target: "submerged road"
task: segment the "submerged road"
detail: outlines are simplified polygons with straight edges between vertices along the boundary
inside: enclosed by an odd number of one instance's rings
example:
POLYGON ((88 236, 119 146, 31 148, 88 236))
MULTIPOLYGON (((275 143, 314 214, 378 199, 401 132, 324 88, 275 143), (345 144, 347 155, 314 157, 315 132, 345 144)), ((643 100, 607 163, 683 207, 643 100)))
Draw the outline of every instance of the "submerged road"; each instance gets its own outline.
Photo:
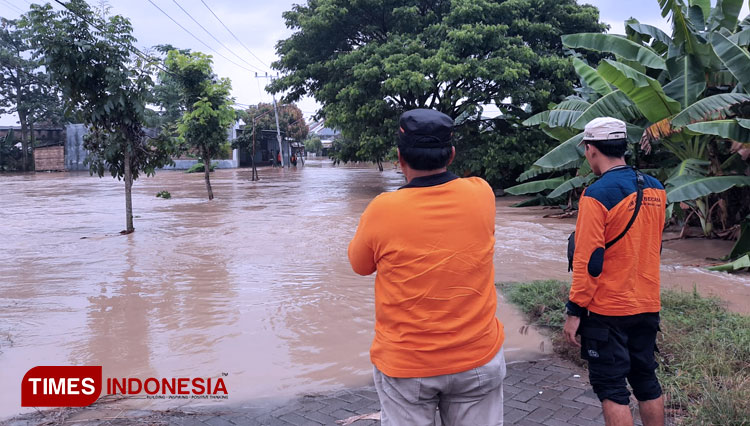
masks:
MULTIPOLYGON (((361 387, 372 382, 368 350, 373 336, 373 277, 359 277, 350 270, 345 249, 368 202, 380 192, 396 190, 404 178, 393 169, 381 173, 369 166, 330 167, 329 162, 309 161, 306 166, 293 169, 260 169, 261 182, 251 182, 249 169, 221 170, 211 174, 215 200, 208 202, 202 175, 167 170, 135 182, 133 197, 136 233, 123 237, 117 233, 124 228, 124 186, 115 179, 91 177, 86 173, 0 175, 1 222, 5 244, 0 275, 0 383, 20 383, 25 372, 36 365, 102 365, 104 377, 224 377, 230 394, 229 403, 240 403, 262 397, 286 398, 301 394, 361 387), (154 197, 162 189, 171 192, 171 200, 154 197)), ((564 245, 575 220, 544 219, 541 209, 511 209, 512 200, 499 198, 497 208, 496 281, 527 281, 535 279, 567 279, 564 245)), ((713 252, 720 256, 728 244, 701 241, 665 243, 664 284, 689 288, 695 285, 733 301, 731 306, 750 306, 750 285, 746 277, 705 272, 691 265, 713 252)), ((498 313, 506 328, 506 357, 510 362, 540 359, 552 348, 534 329, 519 331, 524 323, 518 312, 499 298, 498 313)), ((1 392, 0 419, 31 410, 20 408, 20 392, 1 392)), ((170 408, 170 401, 137 400, 137 407, 145 409, 170 408)))

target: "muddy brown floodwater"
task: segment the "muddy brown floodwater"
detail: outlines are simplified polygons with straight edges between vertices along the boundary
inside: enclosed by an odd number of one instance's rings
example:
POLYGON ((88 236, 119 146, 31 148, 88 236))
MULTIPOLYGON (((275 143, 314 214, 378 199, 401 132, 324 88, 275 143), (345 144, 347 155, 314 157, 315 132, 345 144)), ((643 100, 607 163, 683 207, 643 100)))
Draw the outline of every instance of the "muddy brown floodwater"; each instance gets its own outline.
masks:
MULTIPOLYGON (((0 268, 0 383, 7 384, 0 394, 0 419, 29 410, 20 408, 20 383, 25 372, 36 365, 102 365, 104 377, 226 377, 230 403, 364 385, 372 379, 368 352, 373 334, 373 277, 358 277, 349 267, 345 251, 362 211, 376 194, 398 188, 404 179, 392 169, 381 173, 371 167, 332 167, 326 162, 312 161, 296 169, 260 169, 261 182, 251 182, 249 169, 219 170, 211 176, 216 199, 207 202, 202 175, 167 171, 136 182, 133 195, 136 233, 125 236, 116 235, 124 227, 123 184, 110 178, 101 179, 82 173, 0 175, 0 225, 4 241, 0 268), (169 200, 154 197, 161 190, 172 192, 169 200)), ((548 278, 567 279, 564 242, 575 220, 542 219, 540 209, 511 209, 511 199, 499 199, 497 212, 496 281, 523 281, 548 278)), ((693 265, 726 252, 728 244, 696 241, 678 241, 665 244, 663 275, 665 284, 715 293, 730 301, 732 309, 748 312, 750 290, 747 277, 705 272, 693 265)), ((551 345, 533 330, 521 335, 522 317, 500 298, 498 313, 506 328, 506 356, 509 361, 545 356, 551 345)), ((139 400, 134 403, 146 408, 158 408, 170 402, 139 400)))

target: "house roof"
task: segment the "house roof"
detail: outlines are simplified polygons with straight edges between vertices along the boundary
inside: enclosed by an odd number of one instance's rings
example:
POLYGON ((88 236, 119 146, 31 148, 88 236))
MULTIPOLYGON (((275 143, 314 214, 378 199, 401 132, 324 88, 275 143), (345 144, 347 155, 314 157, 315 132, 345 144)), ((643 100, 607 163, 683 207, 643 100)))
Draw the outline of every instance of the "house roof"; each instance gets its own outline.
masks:
POLYGON ((318 136, 322 138, 326 137, 330 138, 335 137, 340 135, 340 131, 325 126, 325 121, 321 119, 321 121, 313 123, 310 127, 310 133, 318 136))

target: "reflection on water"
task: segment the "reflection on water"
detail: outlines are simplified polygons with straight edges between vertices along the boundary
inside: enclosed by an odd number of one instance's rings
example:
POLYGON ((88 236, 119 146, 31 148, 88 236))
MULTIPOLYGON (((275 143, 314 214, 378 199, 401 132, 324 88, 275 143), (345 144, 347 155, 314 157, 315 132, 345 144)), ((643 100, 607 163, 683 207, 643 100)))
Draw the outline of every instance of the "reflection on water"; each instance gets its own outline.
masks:
MULTIPOLYGON (((402 186, 404 178, 391 169, 381 173, 370 167, 336 167, 313 161, 297 169, 260 169, 261 182, 251 182, 249 170, 218 170, 211 179, 217 199, 207 202, 202 175, 168 171, 136 182, 133 195, 136 233, 122 237, 116 233, 124 227, 122 182, 75 173, 58 174, 0 175, 0 221, 6 242, 0 268, 0 383, 19 384, 24 373, 35 365, 102 365, 105 377, 217 377, 225 373, 230 403, 368 384, 372 378, 368 352, 373 334, 373 277, 360 277, 351 272, 345 251, 361 213, 374 195, 402 186), (173 199, 166 200, 154 197, 161 190, 170 191, 173 199)), ((550 278, 568 279, 562 246, 575 221, 540 219, 540 211, 509 209, 510 200, 498 201, 496 271, 498 282, 550 278)), ((506 355, 509 361, 539 356, 550 348, 537 333, 519 334, 523 322, 517 312, 500 300, 498 314, 506 326, 506 355)), ((750 299, 742 278, 699 272, 695 267, 668 267, 678 281, 707 283, 750 299)), ((21 412, 19 393, 0 393, 0 418, 21 412)), ((674 251, 665 244, 665 258, 674 251)), ((152 402, 143 400, 136 402, 144 407, 152 402)))

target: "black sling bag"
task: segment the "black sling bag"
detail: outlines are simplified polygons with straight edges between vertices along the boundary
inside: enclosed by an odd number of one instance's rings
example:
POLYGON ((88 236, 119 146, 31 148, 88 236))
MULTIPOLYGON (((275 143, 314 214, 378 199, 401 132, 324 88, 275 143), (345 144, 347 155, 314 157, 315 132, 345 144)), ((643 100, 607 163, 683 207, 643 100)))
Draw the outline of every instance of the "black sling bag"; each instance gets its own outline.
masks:
MULTIPOLYGON (((608 249, 624 237, 635 221, 641 207, 643 196, 645 181, 643 174, 633 166, 633 169, 636 175, 637 189, 637 195, 635 208, 632 216, 625 228, 617 237, 605 244, 605 250, 608 249)), ((568 237, 568 246, 567 250, 568 260, 568 272, 572 271, 573 267, 573 260, 575 249, 575 231, 568 237)))

